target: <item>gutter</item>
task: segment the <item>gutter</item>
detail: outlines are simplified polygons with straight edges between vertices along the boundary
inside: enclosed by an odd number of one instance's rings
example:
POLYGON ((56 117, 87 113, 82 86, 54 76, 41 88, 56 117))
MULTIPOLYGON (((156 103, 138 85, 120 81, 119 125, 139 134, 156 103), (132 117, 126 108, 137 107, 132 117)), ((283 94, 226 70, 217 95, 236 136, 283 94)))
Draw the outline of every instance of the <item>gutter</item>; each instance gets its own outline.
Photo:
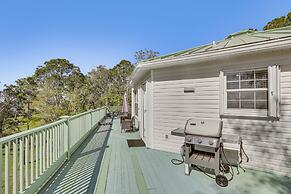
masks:
POLYGON ((191 64, 195 64, 203 62, 216 60, 220 59, 224 59, 226 57, 233 57, 246 54, 253 53, 251 54, 257 53, 261 53, 270 51, 274 51, 291 49, 291 36, 286 38, 282 38, 256 43, 245 45, 237 46, 235 47, 203 52, 185 56, 179 56, 171 59, 167 58, 163 60, 145 62, 137 65, 130 77, 130 86, 133 87, 136 82, 138 82, 141 77, 151 69, 156 69, 174 66, 191 64))

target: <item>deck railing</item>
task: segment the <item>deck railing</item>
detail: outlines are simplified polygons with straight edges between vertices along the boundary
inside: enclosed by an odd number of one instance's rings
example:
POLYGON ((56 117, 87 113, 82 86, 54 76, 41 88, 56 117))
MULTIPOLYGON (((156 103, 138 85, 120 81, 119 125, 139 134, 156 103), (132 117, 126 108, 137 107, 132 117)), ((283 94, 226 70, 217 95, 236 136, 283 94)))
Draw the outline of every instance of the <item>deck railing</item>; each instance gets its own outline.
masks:
POLYGON ((34 193, 40 189, 63 163, 70 158, 71 154, 76 150, 83 141, 105 116, 107 112, 107 108, 103 107, 95 110, 91 110, 71 117, 68 116, 62 117, 59 121, 33 129, 5 137, 0 139, 0 194, 5 193, 5 194, 30 193, 34 193))

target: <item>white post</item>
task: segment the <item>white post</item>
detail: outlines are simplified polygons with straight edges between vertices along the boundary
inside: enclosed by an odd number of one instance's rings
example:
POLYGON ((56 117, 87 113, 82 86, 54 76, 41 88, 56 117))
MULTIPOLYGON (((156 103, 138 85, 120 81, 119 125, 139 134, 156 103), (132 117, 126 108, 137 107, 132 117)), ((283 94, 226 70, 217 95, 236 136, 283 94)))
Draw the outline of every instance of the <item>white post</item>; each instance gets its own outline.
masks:
POLYGON ((135 110, 135 101, 136 101, 135 97, 134 88, 131 88, 131 109, 132 117, 136 115, 135 110))

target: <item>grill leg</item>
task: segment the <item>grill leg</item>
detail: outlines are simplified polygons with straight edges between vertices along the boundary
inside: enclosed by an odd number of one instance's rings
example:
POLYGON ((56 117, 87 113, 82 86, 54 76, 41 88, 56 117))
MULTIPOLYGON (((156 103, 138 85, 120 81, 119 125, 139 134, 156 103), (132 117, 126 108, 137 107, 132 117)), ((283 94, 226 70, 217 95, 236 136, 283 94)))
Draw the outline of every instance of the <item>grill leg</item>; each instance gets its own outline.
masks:
POLYGON ((189 176, 191 172, 191 164, 188 164, 189 160, 190 152, 190 148, 187 144, 185 147, 185 175, 188 175, 189 176))
POLYGON ((185 175, 188 175, 189 176, 191 171, 190 166, 190 165, 185 163, 185 175))
POLYGON ((220 172, 219 168, 220 166, 220 157, 219 148, 215 153, 215 164, 214 169, 215 171, 215 175, 218 175, 220 172))

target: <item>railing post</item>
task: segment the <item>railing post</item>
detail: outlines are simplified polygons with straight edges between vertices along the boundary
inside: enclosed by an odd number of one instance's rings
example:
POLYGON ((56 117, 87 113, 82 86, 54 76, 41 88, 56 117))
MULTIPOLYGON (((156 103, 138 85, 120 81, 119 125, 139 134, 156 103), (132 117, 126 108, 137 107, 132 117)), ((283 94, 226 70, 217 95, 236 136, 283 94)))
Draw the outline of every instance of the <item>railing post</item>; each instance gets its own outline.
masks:
POLYGON ((5 145, 5 176, 4 174, 5 178, 5 194, 7 193, 9 194, 10 192, 10 142, 7 142, 5 145))
POLYGON ((92 110, 90 110, 90 114, 91 126, 91 130, 93 127, 93 123, 92 110))
POLYGON ((66 129, 68 131, 64 131, 64 143, 63 141, 65 148, 65 150, 63 151, 67 152, 67 159, 71 158, 70 157, 70 152, 69 154, 70 148, 70 119, 69 121, 70 116, 63 116, 59 118, 64 119, 66 119, 66 121, 65 121, 67 126, 66 129))

